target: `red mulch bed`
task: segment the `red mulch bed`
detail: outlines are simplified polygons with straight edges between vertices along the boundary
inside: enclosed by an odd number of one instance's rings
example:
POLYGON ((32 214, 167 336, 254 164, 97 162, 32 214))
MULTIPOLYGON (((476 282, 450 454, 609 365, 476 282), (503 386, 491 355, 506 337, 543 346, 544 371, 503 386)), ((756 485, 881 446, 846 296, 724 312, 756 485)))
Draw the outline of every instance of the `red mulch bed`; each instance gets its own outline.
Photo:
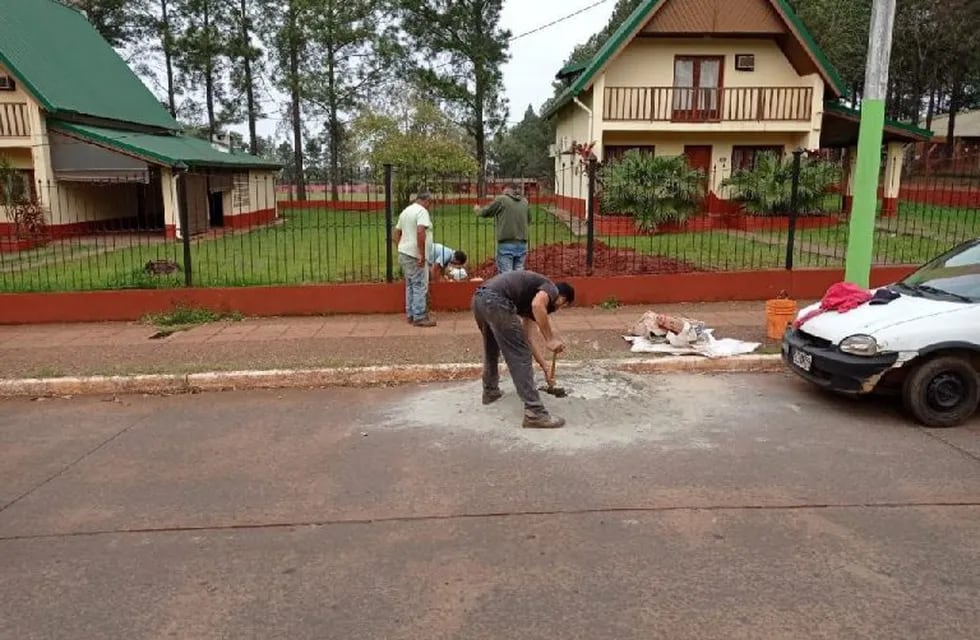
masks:
MULTIPOLYGON (((595 244, 593 276, 615 276, 649 274, 664 274, 687 273, 699 270, 693 265, 666 257, 641 253, 625 248, 611 247, 597 240, 595 244)), ((586 243, 574 244, 555 244, 540 246, 531 249, 524 268, 552 277, 586 276, 586 243)), ((496 275, 495 261, 491 259, 470 270, 469 276, 487 279, 496 275)))

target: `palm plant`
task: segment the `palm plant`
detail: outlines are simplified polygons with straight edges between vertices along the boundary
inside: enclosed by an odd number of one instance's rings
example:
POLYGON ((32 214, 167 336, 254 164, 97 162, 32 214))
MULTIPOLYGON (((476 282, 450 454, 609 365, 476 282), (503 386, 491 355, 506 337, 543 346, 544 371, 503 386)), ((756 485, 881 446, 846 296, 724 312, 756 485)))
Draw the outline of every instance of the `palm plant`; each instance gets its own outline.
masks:
MULTIPOLYGON (((753 168, 737 172, 722 183, 722 187, 731 189, 733 199, 741 203, 746 211, 753 215, 773 216, 790 214, 792 204, 793 160, 782 161, 775 153, 758 154, 753 168)), ((801 163, 796 213, 805 215, 825 212, 827 197, 841 180, 841 170, 836 164, 817 158, 811 159, 803 158, 801 163)))
POLYGON ((645 232, 655 231, 659 225, 670 223, 682 223, 695 213, 704 194, 705 178, 703 171, 690 169, 684 156, 665 156, 659 157, 637 150, 629 150, 619 159, 601 168, 602 204, 604 210, 634 217, 638 229, 645 232))

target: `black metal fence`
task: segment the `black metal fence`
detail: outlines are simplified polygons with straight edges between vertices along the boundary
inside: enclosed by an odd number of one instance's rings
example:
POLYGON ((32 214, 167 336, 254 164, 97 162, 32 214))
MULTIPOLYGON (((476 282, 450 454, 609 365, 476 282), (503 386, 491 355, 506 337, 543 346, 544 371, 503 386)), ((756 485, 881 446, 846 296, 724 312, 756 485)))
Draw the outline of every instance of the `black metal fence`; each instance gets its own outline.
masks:
MULTIPOLYGON (((554 276, 616 275, 843 267, 849 229, 849 158, 839 156, 789 157, 767 164, 763 155, 736 158, 738 167, 718 165, 699 172, 672 167, 667 157, 656 163, 618 158, 603 165, 566 158, 553 175, 543 180, 514 176, 488 181, 483 197, 474 176, 425 176, 397 168, 348 171, 332 185, 312 185, 302 202, 291 185, 278 185, 272 173, 187 173, 172 181, 154 172, 139 181, 25 183, 21 189, 0 188, 0 292, 57 291, 197 286, 206 287, 394 280, 400 277, 391 231, 401 209, 420 187, 433 192, 434 241, 467 254, 469 277, 493 276, 497 240, 495 222, 476 213, 513 182, 530 203, 528 268, 554 276)), ((917 264, 966 239, 980 236, 980 176, 906 176, 899 191, 886 173, 883 177, 875 236, 875 264, 917 264)))

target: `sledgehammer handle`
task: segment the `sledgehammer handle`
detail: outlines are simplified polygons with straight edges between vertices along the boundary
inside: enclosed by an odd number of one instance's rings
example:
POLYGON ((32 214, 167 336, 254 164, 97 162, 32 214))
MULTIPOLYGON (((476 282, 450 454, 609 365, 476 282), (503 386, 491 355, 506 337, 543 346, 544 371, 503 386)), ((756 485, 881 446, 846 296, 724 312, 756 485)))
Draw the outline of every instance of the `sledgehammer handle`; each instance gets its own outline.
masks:
POLYGON ((556 365, 557 357, 557 352, 553 352, 550 373, 550 378, 553 384, 555 380, 556 365))

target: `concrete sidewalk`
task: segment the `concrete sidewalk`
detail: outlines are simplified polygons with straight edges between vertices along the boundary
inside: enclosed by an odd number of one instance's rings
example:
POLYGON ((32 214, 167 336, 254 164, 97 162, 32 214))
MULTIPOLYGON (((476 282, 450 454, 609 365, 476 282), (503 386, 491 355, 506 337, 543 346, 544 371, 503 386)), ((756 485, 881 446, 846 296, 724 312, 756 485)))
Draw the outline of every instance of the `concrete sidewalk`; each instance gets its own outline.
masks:
MULTIPOLYGON (((161 329, 146 323, 120 323, 22 326, 0 326, 0 379, 97 375, 176 374, 219 371, 291 369, 411 364, 479 363, 481 352, 477 329, 469 313, 437 314, 438 326, 428 329, 409 327, 402 316, 347 316, 251 319, 215 322, 161 336, 161 329)), ((554 323, 570 347, 563 360, 586 360, 629 357, 629 351, 621 336, 625 328, 639 318, 647 307, 623 307, 615 309, 568 309, 554 316, 554 323)), ((657 306, 656 311, 701 319, 714 328, 717 337, 733 337, 766 343, 764 302, 669 305, 657 306)), ((767 344, 761 352, 772 352, 773 345, 767 344)))

